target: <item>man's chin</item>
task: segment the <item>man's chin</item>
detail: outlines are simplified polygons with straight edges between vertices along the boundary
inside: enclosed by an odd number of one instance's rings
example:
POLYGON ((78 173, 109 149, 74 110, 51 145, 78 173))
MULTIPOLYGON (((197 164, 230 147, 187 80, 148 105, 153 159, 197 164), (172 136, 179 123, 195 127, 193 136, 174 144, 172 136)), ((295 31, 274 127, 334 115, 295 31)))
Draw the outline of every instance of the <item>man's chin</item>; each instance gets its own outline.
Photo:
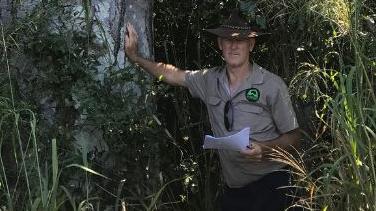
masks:
POLYGON ((227 66, 233 68, 237 68, 242 66, 242 63, 230 62, 229 63, 228 61, 227 66))

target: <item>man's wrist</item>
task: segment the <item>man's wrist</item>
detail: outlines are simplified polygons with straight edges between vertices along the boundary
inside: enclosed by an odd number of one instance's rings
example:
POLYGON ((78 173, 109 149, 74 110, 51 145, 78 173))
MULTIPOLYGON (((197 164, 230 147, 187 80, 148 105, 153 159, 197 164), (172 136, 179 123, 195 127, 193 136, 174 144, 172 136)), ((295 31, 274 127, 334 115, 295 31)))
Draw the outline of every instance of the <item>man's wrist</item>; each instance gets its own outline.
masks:
POLYGON ((261 150, 262 157, 268 157, 273 150, 272 151, 272 147, 271 144, 270 144, 266 142, 263 142, 253 141, 258 144, 261 150))
POLYGON ((138 63, 138 57, 139 59, 138 55, 133 55, 135 56, 128 56, 128 57, 132 63, 138 63))

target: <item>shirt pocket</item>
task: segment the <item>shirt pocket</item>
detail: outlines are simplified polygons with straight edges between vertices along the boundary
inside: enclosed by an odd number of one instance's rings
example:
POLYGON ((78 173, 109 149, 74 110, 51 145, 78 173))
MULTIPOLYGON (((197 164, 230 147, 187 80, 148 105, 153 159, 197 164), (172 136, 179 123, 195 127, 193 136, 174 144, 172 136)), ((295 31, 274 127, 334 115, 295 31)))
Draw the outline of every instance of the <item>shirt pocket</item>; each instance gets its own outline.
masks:
POLYGON ((234 128, 238 130, 240 130, 246 127, 250 127, 251 129, 251 133, 258 132, 262 130, 262 128, 265 128, 269 123, 270 125, 270 119, 266 118, 264 110, 262 107, 247 102, 245 103, 240 103, 236 105, 235 104, 234 115, 234 128))
POLYGON ((235 106, 237 110, 238 109, 241 112, 243 112, 255 114, 258 115, 256 114, 261 114, 263 112, 263 108, 257 105, 256 105, 249 103, 240 103, 235 106))

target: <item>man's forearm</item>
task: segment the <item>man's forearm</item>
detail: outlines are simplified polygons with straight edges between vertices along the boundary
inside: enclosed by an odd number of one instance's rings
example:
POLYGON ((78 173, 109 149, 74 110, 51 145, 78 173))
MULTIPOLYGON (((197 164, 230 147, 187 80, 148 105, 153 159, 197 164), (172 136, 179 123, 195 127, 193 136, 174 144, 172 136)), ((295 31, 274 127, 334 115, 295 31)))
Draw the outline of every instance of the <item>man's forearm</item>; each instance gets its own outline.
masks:
POLYGON ((278 150, 282 149, 283 150, 290 151, 290 152, 296 149, 299 149, 300 145, 300 140, 301 136, 300 129, 298 128, 284 134, 273 140, 262 142, 257 142, 263 147, 263 151, 266 155, 271 153, 273 149, 278 150))
POLYGON ((184 86, 184 83, 185 71, 181 70, 178 68, 170 64, 160 63, 158 63, 138 56, 136 57, 131 59, 134 63, 138 65, 143 69, 154 76, 155 77, 171 85, 175 85, 184 86))
POLYGON ((127 24, 126 27, 124 43, 124 51, 129 59, 134 63, 138 64, 140 66, 145 70, 154 76, 172 85, 179 85, 184 86, 185 72, 174 66, 169 64, 159 63, 143 58, 138 55, 138 43, 137 39, 138 35, 134 28, 131 24, 127 24))

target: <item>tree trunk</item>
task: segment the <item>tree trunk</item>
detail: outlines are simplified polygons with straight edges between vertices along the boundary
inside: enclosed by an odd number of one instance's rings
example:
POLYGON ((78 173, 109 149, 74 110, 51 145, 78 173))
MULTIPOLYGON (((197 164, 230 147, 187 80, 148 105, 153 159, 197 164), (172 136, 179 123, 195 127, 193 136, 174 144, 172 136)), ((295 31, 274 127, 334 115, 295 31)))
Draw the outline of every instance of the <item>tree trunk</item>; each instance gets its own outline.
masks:
POLYGON ((139 34, 139 49, 142 56, 146 58, 153 58, 152 28, 152 18, 153 0, 109 0, 105 1, 101 0, 94 0, 92 4, 95 15, 98 20, 103 27, 107 37, 108 41, 110 44, 111 52, 113 52, 113 64, 118 65, 118 67, 123 67, 128 65, 125 61, 125 56, 123 47, 124 35, 124 24, 129 22, 134 25, 139 34))
MULTIPOLYGON (((146 84, 151 84, 151 79, 144 71, 137 71, 133 68, 129 68, 130 64, 126 59, 124 51, 124 29, 125 23, 132 23, 136 29, 139 35, 139 51, 141 55, 146 58, 153 59, 152 26, 153 0, 68 0, 60 4, 75 6, 75 10, 78 17, 69 17, 73 19, 65 22, 55 17, 50 17, 54 25, 50 27, 53 30, 60 27, 66 30, 76 30, 81 31, 86 29, 88 33, 93 34, 95 45, 107 48, 104 54, 102 49, 98 50, 92 47, 88 47, 87 51, 99 51, 93 53, 100 56, 96 58, 99 63, 94 70, 88 68, 88 72, 93 71, 96 76, 95 78, 103 84, 106 76, 111 75, 106 71, 133 71, 132 74, 141 74, 148 79, 146 84), (84 24, 86 28, 81 28, 84 24), (74 22, 77 20, 81 22, 74 22)), ((87 150, 81 153, 86 153, 92 150, 103 151, 111 150, 106 143, 104 143, 103 133, 98 127, 85 123, 85 114, 79 112, 80 99, 72 93, 73 105, 69 101, 69 97, 60 99, 55 99, 51 90, 42 90, 37 96, 33 96, 33 89, 29 84, 24 84, 24 81, 32 81, 28 75, 37 75, 41 70, 32 66, 32 60, 25 55, 20 55, 18 59, 13 59, 14 63, 12 65, 18 69, 20 76, 17 82, 21 92, 25 95, 31 95, 39 105, 41 116, 45 118, 44 127, 60 127, 60 117, 71 119, 68 124, 63 124, 63 127, 76 129, 70 133, 75 140, 79 149, 85 148, 87 150), (70 104, 68 109, 64 106, 70 104), (55 108, 60 107, 60 111, 55 108)), ((0 17, 2 23, 10 23, 15 19, 24 17, 28 14, 32 13, 34 8, 37 8, 38 4, 52 4, 52 1, 34 0, 17 1, 15 0, 0 0, 0 17)), ((160 169, 158 160, 158 146, 154 141, 146 140, 153 143, 153 153, 147 156, 149 160, 147 166, 142 169, 148 169, 147 178, 148 178, 147 185, 151 185, 150 190, 159 185, 159 177, 160 169)), ((124 86, 112 86, 113 92, 134 92, 139 102, 144 102, 145 84, 138 83, 138 81, 124 81, 124 86)), ((130 104, 134 103, 133 99, 126 99, 130 104)), ((59 33, 62 31, 57 30, 53 33, 59 33)), ((133 105, 135 111, 139 108, 133 105)))

